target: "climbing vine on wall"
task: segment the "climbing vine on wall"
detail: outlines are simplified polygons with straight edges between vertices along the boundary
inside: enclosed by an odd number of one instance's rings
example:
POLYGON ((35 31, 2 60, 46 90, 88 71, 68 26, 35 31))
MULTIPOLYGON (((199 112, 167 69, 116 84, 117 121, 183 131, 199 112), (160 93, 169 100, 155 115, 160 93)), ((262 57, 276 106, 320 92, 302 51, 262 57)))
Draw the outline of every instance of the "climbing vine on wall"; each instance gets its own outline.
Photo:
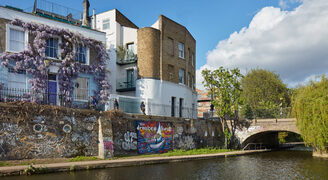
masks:
MULTIPOLYGON (((97 82, 98 90, 94 92, 96 99, 103 103, 108 99, 110 86, 105 79, 106 74, 106 60, 108 59, 108 55, 102 42, 92 39, 83 37, 81 34, 75 33, 65 29, 56 28, 41 24, 29 23, 16 19, 11 22, 12 25, 19 26, 28 31, 30 36, 34 37, 33 42, 29 42, 26 50, 16 53, 4 53, 0 58, 3 66, 8 67, 11 62, 15 62, 14 71, 25 70, 27 74, 31 75, 32 79, 30 80, 31 88, 31 94, 28 100, 32 102, 40 102, 41 98, 36 94, 41 94, 44 92, 46 84, 48 69, 44 62, 46 60, 45 53, 47 39, 60 36, 63 40, 59 45, 61 50, 60 55, 61 53, 62 60, 59 64, 58 80, 61 97, 66 106, 70 106, 72 104, 73 98, 74 85, 73 80, 77 78, 80 73, 92 74, 95 75, 94 80, 97 82), (73 45, 77 45, 80 44, 87 48, 94 49, 97 53, 97 61, 89 66, 75 61, 76 53, 73 49, 73 45)), ((55 62, 50 62, 51 65, 55 65, 55 62)))

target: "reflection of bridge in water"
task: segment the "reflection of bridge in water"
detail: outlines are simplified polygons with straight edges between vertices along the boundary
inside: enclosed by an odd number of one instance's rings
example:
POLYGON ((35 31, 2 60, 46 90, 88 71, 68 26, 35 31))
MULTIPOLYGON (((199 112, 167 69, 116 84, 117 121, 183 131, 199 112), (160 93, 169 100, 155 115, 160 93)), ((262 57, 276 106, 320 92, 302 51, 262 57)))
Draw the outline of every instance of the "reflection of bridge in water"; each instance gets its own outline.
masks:
POLYGON ((247 144, 252 143, 261 143, 265 145, 269 148, 274 148, 279 146, 278 132, 290 132, 298 134, 300 133, 296 125, 296 119, 260 119, 256 120, 253 120, 248 128, 238 129, 236 131, 236 136, 239 140, 240 143, 243 149, 247 144))

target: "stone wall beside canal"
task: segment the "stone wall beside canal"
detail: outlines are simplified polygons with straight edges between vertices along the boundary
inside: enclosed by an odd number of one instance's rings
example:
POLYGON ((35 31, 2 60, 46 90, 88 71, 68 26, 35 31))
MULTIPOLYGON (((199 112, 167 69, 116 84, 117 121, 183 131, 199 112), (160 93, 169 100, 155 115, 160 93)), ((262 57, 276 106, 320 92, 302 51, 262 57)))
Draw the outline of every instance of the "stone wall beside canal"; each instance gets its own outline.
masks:
POLYGON ((104 158, 108 158, 118 155, 130 155, 156 153, 163 153, 175 149, 191 149, 205 147, 217 147, 222 146, 224 137, 221 131, 219 122, 214 121, 151 116, 139 115, 127 115, 120 111, 100 112, 89 110, 70 109, 61 107, 47 106, 41 106, 36 104, 26 103, 0 103, 0 160, 13 160, 43 158, 66 158, 80 155, 91 156, 98 156, 104 158))
POLYGON ((70 157, 80 155, 94 156, 98 155, 98 121, 99 113, 94 111, 67 109, 62 107, 44 106, 28 103, 0 103, 0 160, 34 159, 35 158, 57 158, 70 157))

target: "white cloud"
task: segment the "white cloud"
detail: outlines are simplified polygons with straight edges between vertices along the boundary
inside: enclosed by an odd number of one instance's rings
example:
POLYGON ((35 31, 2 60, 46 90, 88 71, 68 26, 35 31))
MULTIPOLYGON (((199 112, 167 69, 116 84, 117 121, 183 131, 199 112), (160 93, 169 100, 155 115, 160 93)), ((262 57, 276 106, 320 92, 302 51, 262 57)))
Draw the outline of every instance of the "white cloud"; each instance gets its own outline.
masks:
MULTIPOLYGON (((253 68, 264 68, 279 73, 284 82, 290 86, 294 86, 307 80, 314 75, 323 74, 328 72, 328 0, 304 0, 300 6, 291 11, 284 11, 279 8, 271 7, 265 7, 255 15, 248 27, 244 27, 238 32, 232 33, 229 38, 219 42, 215 49, 208 52, 207 57, 207 63, 196 72, 197 76, 197 87, 202 89, 201 81, 203 80, 201 76, 201 70, 207 68, 214 69, 222 66, 226 68, 232 68, 236 67, 240 68, 243 73, 253 68)), ((297 2, 301 0, 291 0, 297 2)))
POLYGON ((287 9, 289 7, 286 0, 280 0, 279 2, 279 6, 283 9, 287 9))

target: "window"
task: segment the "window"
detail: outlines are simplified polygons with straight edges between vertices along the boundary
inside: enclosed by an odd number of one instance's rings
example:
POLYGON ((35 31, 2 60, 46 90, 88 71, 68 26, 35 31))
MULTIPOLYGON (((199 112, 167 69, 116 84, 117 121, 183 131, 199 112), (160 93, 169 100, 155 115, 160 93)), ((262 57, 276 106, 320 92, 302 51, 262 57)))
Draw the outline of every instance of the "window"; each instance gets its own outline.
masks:
POLYGON ((179 52, 179 56, 180 58, 184 58, 184 44, 179 42, 178 46, 179 52))
POLYGON ((127 88, 131 88, 136 86, 133 85, 135 84, 134 81, 135 81, 134 74, 134 69, 129 69, 125 72, 127 72, 127 83, 126 81, 127 88))
POLYGON ((103 27, 103 28, 101 29, 106 30, 110 28, 110 20, 109 19, 105 19, 104 21, 103 19, 103 25, 102 23, 103 27))
POLYGON ((127 50, 130 52, 134 52, 134 43, 128 43, 127 46, 127 50))
POLYGON ((125 46, 127 46, 127 52, 126 56, 127 54, 127 59, 130 60, 130 59, 134 59, 135 54, 134 53, 134 43, 129 43, 125 46))
POLYGON ((77 78, 75 82, 75 100, 86 101, 88 101, 88 79, 86 78, 77 78))
POLYGON ((183 115, 182 111, 183 113, 183 98, 180 98, 179 101, 179 117, 182 117, 183 115))
POLYGON ((23 31, 25 30, 23 28, 10 25, 7 25, 6 30, 6 35, 7 43, 6 41, 7 47, 7 51, 15 52, 19 52, 24 50, 26 46, 27 42, 27 31, 23 31))
POLYGON ((179 69, 179 83, 184 84, 184 70, 183 69, 179 69))
POLYGON ((171 81, 173 81, 174 77, 174 66, 172 65, 168 65, 168 79, 171 81))
POLYGON ((47 57, 59 59, 58 52, 58 38, 50 38, 45 42, 47 43, 46 48, 46 49, 45 53, 47 57))
POLYGON ((168 54, 172 56, 174 56, 174 40, 173 39, 168 37, 168 54))
POLYGON ((8 88, 22 89, 26 89, 26 72, 22 70, 20 70, 15 72, 13 68, 8 68, 8 88))
POLYGON ((194 65, 194 53, 192 53, 191 56, 191 61, 193 67, 194 65))
POLYGON ((76 48, 76 58, 75 60, 79 62, 84 64, 87 63, 87 50, 84 46, 80 44, 81 45, 77 45, 76 48))

